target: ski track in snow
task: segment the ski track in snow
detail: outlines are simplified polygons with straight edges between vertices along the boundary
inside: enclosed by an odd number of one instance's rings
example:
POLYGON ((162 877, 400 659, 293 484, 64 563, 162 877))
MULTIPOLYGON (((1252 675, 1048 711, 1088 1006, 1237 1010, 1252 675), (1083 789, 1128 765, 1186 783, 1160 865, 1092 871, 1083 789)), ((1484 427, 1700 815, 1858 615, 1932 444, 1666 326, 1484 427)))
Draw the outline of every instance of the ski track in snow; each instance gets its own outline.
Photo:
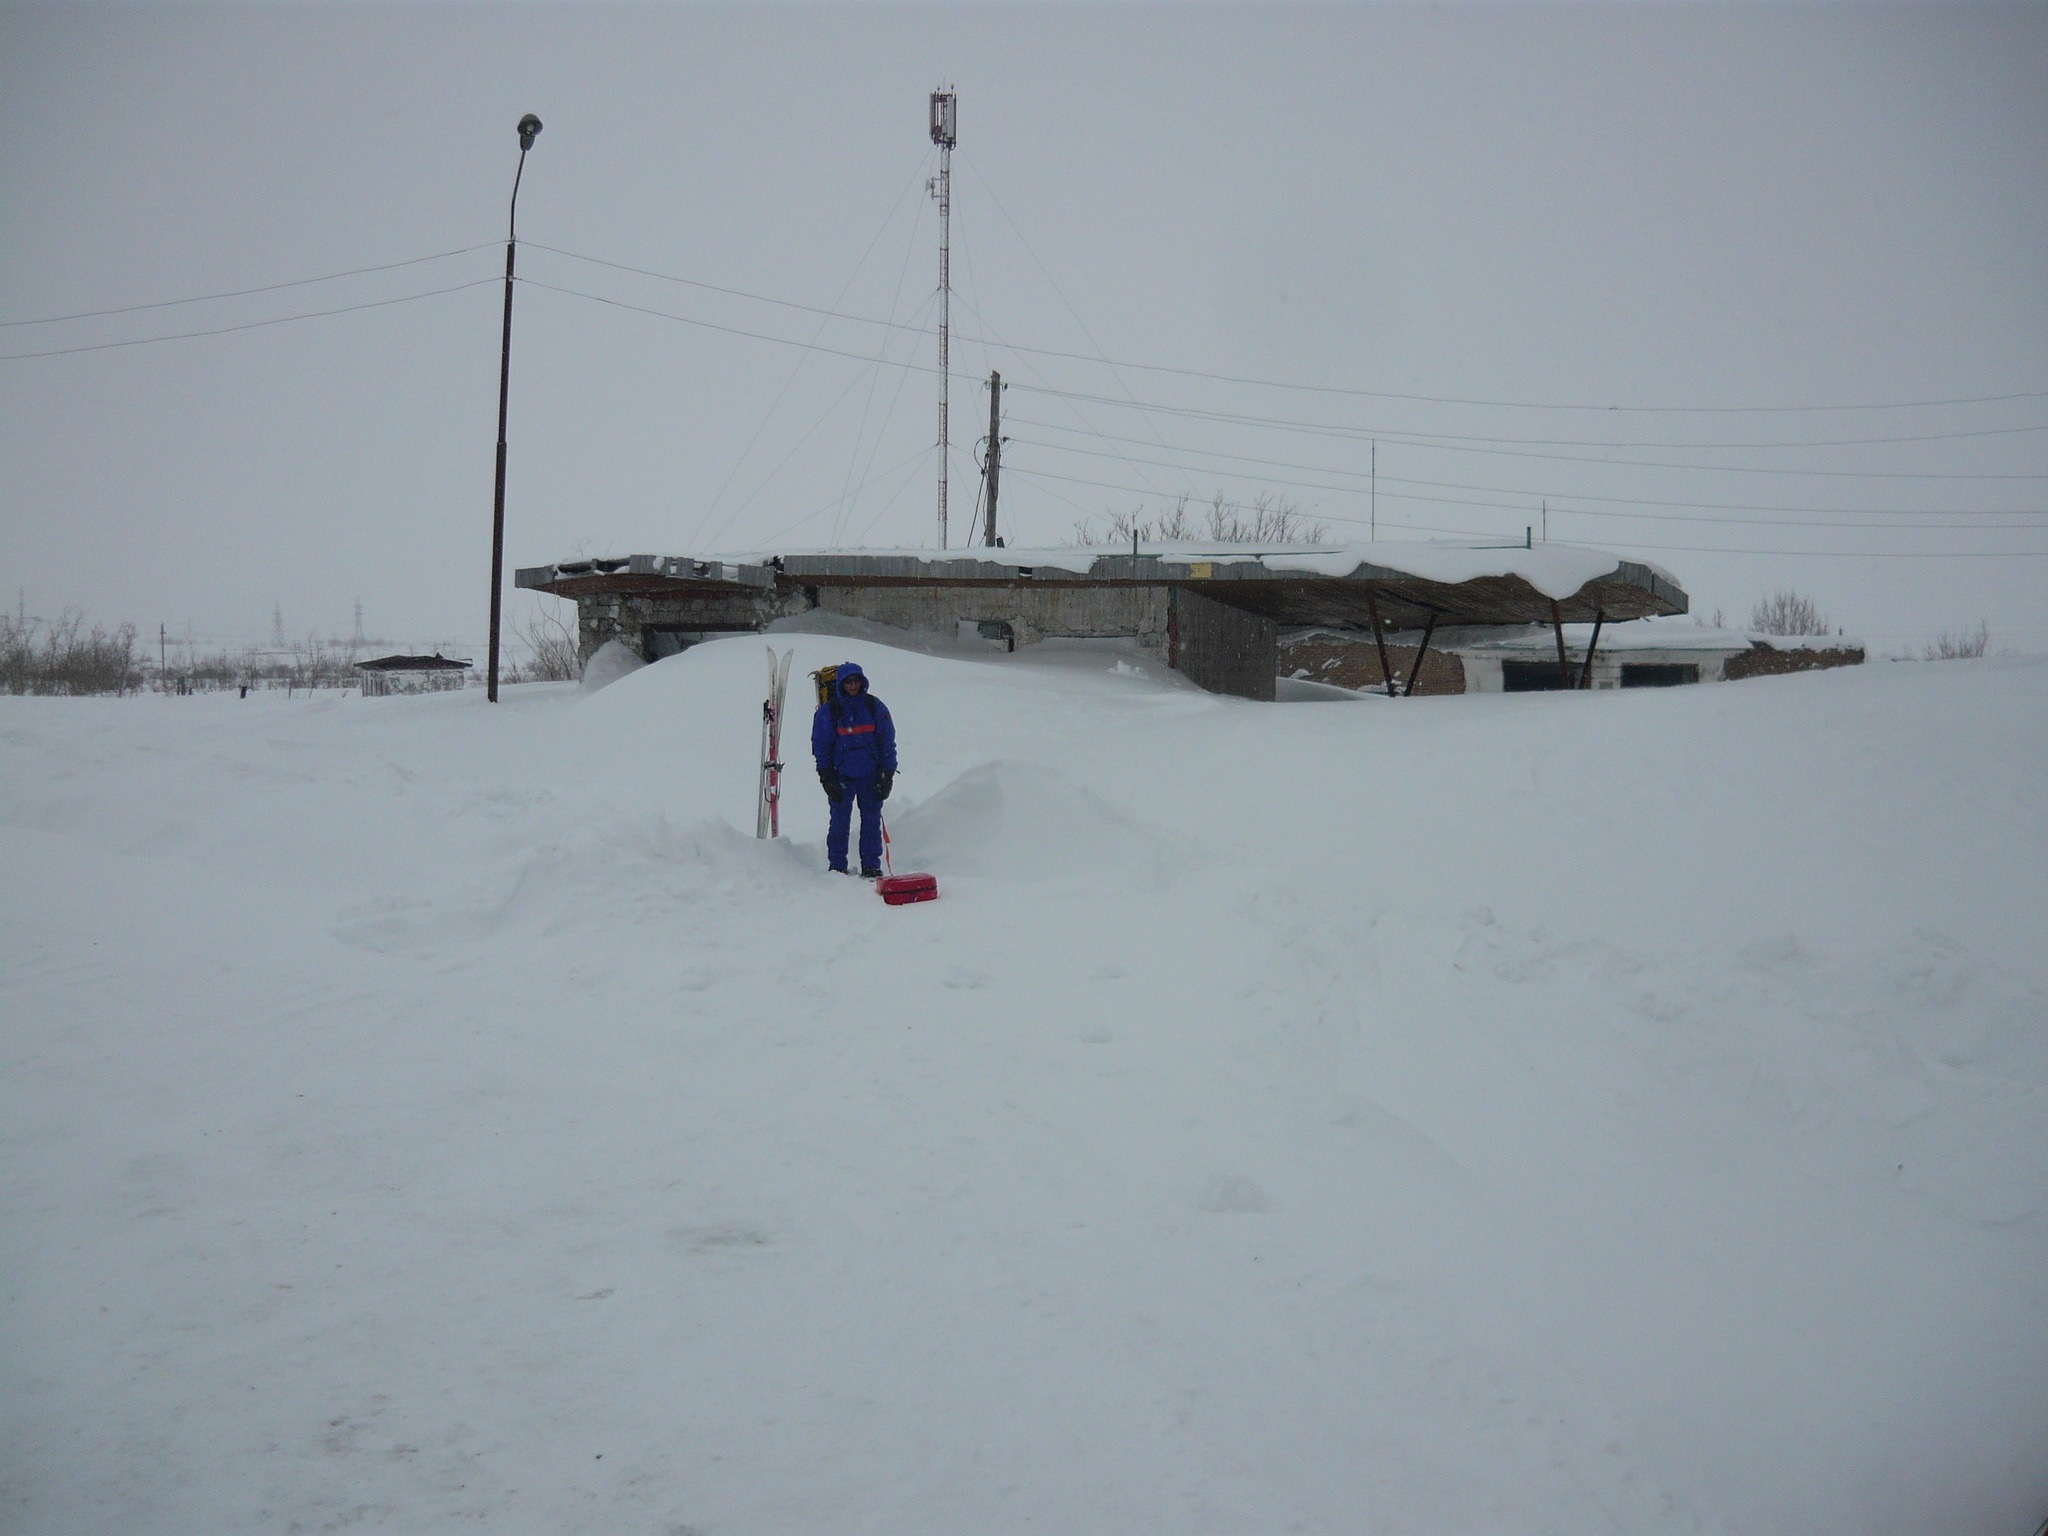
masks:
POLYGON ((780 843, 751 837, 762 654, 758 638, 705 645, 589 693, 552 685, 406 699, 0 700, 7 1402, 0 1526, 26 1532, 836 1532, 2021 1534, 2048 1509, 2048 978, 2039 959, 2048 822, 2048 665, 1896 665, 1651 692, 1256 705, 1197 694, 1137 651, 1047 644, 1010 658, 796 633, 790 762, 798 764, 809 668, 857 655, 899 721, 896 866, 937 872, 940 901, 896 910, 821 868, 825 808, 806 769, 787 775, 780 843))

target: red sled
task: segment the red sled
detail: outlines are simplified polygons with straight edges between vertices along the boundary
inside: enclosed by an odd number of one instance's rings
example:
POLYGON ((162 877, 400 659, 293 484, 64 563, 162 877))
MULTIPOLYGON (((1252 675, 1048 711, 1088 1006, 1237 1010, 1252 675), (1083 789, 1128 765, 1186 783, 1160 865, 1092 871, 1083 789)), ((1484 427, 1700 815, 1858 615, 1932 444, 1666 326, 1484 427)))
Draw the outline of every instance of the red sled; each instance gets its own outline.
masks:
POLYGON ((884 862, 889 872, 876 881, 876 887, 887 905, 900 905, 935 900, 938 894, 935 876, 923 872, 895 875, 890 857, 892 844, 884 817, 880 826, 884 855, 884 862))
POLYGON ((935 900, 938 894, 936 877, 928 873, 908 873, 903 875, 888 875, 876 880, 876 888, 888 905, 900 905, 935 900))

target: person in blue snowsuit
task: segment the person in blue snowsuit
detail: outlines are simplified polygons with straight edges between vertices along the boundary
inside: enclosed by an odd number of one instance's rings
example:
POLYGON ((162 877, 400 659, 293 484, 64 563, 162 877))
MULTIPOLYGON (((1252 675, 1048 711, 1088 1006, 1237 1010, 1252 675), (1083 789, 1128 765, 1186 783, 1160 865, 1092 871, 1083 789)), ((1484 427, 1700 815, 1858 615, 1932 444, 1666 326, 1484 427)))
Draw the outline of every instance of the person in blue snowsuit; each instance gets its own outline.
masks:
POLYGON ((871 879, 882 874, 881 806, 891 792, 897 761, 895 731, 889 709, 869 692, 867 678, 858 663, 839 664, 831 696, 815 712, 811 743, 821 783, 831 804, 827 846, 829 869, 848 874, 848 850, 851 815, 857 803, 861 813, 860 839, 861 875, 871 879))

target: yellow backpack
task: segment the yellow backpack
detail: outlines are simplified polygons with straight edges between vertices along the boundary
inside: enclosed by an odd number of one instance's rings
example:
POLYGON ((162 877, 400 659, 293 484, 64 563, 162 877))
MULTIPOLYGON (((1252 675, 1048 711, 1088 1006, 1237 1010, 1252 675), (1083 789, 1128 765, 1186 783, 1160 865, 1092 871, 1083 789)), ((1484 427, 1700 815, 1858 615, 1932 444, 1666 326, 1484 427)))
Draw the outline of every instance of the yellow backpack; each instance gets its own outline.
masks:
POLYGON ((838 665, 834 664, 813 671, 809 674, 816 686, 819 705, 827 705, 833 703, 835 698, 838 672, 838 665))

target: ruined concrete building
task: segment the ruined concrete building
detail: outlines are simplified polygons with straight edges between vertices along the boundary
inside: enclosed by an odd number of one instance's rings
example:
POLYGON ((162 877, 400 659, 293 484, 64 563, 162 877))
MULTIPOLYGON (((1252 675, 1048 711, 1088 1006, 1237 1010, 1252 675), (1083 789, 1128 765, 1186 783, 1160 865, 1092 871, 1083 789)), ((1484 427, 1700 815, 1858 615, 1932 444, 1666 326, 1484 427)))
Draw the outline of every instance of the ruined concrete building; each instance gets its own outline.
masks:
POLYGON ((710 638, 761 630, 777 620, 819 611, 947 637, 968 633, 1023 647, 1048 638, 1122 639, 1162 651, 1168 664, 1206 690, 1255 699, 1274 699, 1283 628, 1311 627, 1352 633, 1380 648, 1399 633, 1407 655, 1426 663, 1436 630, 1615 623, 1687 612, 1687 598, 1668 571, 1601 552, 1559 545, 1494 547, 1379 543, 1344 546, 1150 545, 1127 552, 1100 549, 799 552, 728 560, 647 555, 565 562, 517 571, 517 586, 575 600, 582 657, 613 639, 650 662, 710 638))

